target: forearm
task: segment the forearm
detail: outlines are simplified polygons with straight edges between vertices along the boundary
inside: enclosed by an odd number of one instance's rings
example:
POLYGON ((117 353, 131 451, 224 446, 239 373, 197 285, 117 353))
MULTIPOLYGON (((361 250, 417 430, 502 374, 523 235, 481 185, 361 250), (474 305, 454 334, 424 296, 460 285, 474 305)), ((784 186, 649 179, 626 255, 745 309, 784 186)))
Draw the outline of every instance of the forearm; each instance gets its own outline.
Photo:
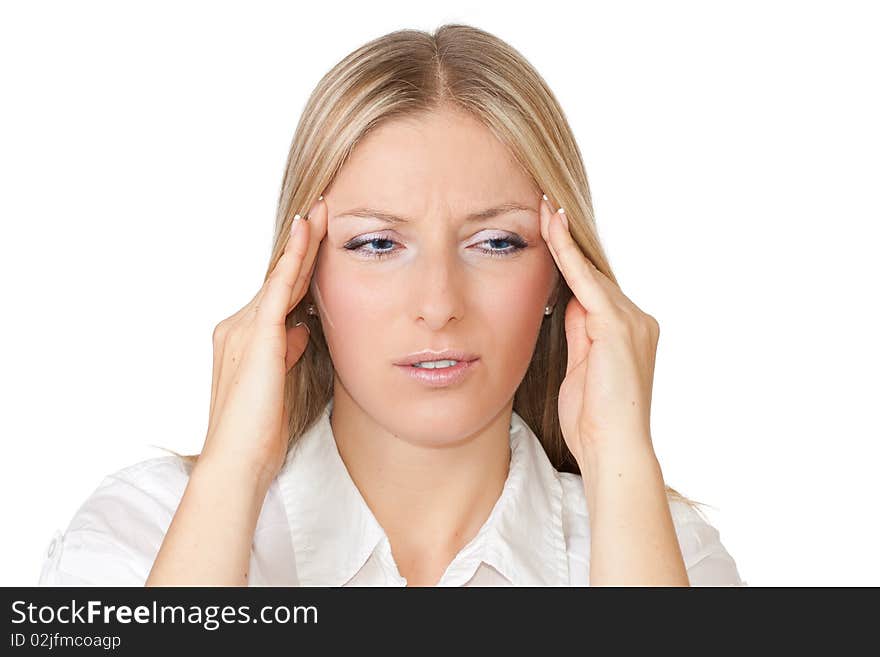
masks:
POLYGON ((235 465, 200 460, 194 467, 180 503, 170 525, 145 586, 191 585, 212 586, 247 586, 251 548, 256 525, 268 488, 268 482, 262 482, 258 476, 235 465))
POLYGON ((661 469, 653 450, 623 450, 616 453, 584 452, 580 462, 588 505, 591 534, 590 585, 688 586, 689 582, 670 511, 661 469))

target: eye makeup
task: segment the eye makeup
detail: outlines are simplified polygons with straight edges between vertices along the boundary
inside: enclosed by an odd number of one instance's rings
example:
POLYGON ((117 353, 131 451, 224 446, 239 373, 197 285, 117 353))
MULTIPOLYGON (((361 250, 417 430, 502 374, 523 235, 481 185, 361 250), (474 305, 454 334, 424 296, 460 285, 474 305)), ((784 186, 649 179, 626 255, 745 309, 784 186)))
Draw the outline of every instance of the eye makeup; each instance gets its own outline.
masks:
MULTIPOLYGON (((477 250, 491 257, 504 258, 514 255, 528 247, 528 243, 516 234, 505 233, 500 235, 490 237, 476 243, 478 244, 495 243, 495 248, 478 248, 477 250), (497 247, 497 243, 506 243, 506 246, 497 247)), ((355 238, 347 242, 342 246, 347 250, 357 252, 367 258, 378 260, 392 256, 395 250, 386 248, 378 250, 364 247, 380 243, 398 244, 396 241, 387 236, 379 234, 380 235, 367 235, 355 238)))

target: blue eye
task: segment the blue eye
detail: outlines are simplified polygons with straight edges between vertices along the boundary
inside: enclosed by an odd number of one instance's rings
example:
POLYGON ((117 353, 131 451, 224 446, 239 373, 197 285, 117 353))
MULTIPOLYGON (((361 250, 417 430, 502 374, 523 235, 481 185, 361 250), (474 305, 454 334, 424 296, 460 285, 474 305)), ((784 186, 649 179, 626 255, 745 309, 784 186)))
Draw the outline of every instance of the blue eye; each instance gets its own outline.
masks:
MULTIPOLYGON (((390 256, 394 251, 388 248, 376 250, 361 248, 378 243, 397 244, 394 240, 383 237, 368 237, 352 240, 344 245, 345 249, 367 254, 367 257, 378 260, 390 256)), ((517 236, 511 235, 503 238, 497 237, 484 240, 478 244, 491 243, 505 243, 511 245, 505 248, 499 248, 489 249, 483 248, 477 249, 492 257, 508 257, 520 251, 528 246, 526 242, 517 236)))
POLYGON ((512 236, 505 238, 491 238, 480 243, 498 243, 498 242, 510 244, 511 246, 501 249, 479 249, 490 255, 496 257, 505 257, 519 251, 528 245, 521 239, 512 236))
POLYGON ((389 255, 391 251, 387 249, 381 249, 376 251, 370 250, 365 250, 361 247, 368 245, 374 245, 377 243, 384 243, 393 244, 393 241, 385 238, 370 238, 359 241, 355 240, 344 245, 345 249, 367 253, 369 257, 380 259, 389 255))

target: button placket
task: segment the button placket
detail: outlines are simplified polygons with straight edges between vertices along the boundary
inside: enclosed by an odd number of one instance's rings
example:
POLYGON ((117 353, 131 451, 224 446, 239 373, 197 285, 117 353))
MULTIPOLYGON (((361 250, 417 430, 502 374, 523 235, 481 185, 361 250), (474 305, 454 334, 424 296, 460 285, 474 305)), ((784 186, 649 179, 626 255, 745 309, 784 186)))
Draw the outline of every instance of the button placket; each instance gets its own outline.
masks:
POLYGON ((386 576, 390 576, 395 585, 406 587, 407 581, 400 573, 390 548, 390 541, 385 535, 379 548, 379 555, 380 561, 385 565, 386 576))

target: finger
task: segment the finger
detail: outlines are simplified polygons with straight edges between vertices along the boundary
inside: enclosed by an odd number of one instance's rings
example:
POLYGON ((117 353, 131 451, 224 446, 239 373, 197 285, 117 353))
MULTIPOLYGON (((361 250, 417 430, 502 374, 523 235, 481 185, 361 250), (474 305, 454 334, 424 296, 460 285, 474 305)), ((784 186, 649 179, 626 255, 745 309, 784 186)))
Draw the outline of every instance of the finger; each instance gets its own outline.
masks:
POLYGON ((550 249, 559 268, 569 287, 587 312, 606 314, 613 304, 608 292, 600 280, 601 274, 584 255, 564 224, 560 212, 552 212, 548 202, 542 200, 542 220, 550 249))
MULTIPOLYGON (((557 258, 553 246, 550 242, 550 238, 548 232, 548 226, 554 212, 553 207, 546 195, 542 195, 544 201, 541 205, 541 211, 539 224, 542 236, 548 244, 548 247, 555 259, 557 258)), ((584 253, 584 257, 594 272, 599 276, 601 281, 610 283, 614 283, 598 269, 592 261, 584 253)))
POLYGON ((308 222, 310 229, 310 237, 304 265, 300 271, 292 291, 289 308, 293 309, 303 297, 313 275, 317 258, 317 254, 321 242, 327 234, 328 216, 328 206, 322 194, 311 208, 308 215, 308 222))
MULTIPOLYGON (((556 250, 549 233, 549 227, 551 222, 554 218, 554 213, 556 212, 545 194, 540 205, 540 219, 539 223, 542 237, 547 243, 548 247, 556 262, 558 267, 561 266, 556 250)), ((598 272, 591 260, 584 256, 585 259, 596 272, 598 272)))
POLYGON ((273 325, 284 326, 286 317, 290 310, 290 300, 294 286, 305 261, 310 229, 308 223, 297 213, 291 223, 287 242, 283 253, 277 262, 266 284, 266 289, 258 304, 257 310, 258 316, 264 318, 273 325))
POLYGON ((592 343, 587 330, 587 312, 575 296, 569 300, 565 310, 564 323, 566 336, 567 354, 567 364, 566 375, 583 362, 587 358, 592 343))
POLYGON ((259 306, 263 297, 267 290, 270 279, 285 255, 290 252, 295 242, 294 236, 295 230, 302 218, 299 214, 295 214, 293 219, 289 227, 284 247, 279 258, 274 267, 270 270, 265 279, 263 284, 254 297, 248 305, 251 311, 255 311, 259 306))
POLYGON ((540 228, 542 236, 544 239, 557 267, 564 276, 564 272, 562 271, 563 265, 557 253, 550 235, 550 225, 554 218, 554 211, 552 205, 544 194, 544 199, 540 205, 540 228))
POLYGON ((547 229, 550 215, 553 211, 548 199, 546 195, 544 195, 539 207, 539 224, 541 235, 547 245, 550 252, 559 269, 560 264, 550 242, 550 238, 547 229))

